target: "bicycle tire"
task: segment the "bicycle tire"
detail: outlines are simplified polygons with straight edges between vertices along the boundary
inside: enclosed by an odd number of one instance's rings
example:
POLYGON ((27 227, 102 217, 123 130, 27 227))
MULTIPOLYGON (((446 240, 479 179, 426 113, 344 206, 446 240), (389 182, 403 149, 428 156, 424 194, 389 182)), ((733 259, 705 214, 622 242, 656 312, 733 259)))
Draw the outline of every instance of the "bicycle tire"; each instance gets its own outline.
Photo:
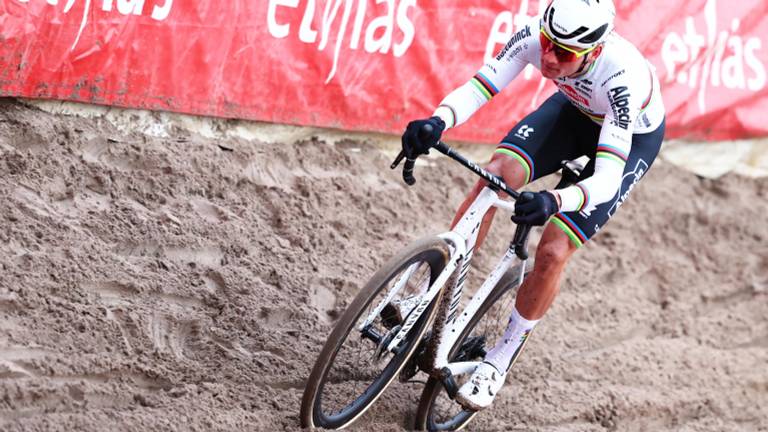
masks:
POLYGON ((332 331, 318 357, 309 377, 303 394, 300 417, 302 428, 311 428, 340 429, 349 425, 363 414, 387 388, 402 369, 417 347, 420 340, 426 331, 437 310, 435 306, 441 299, 443 290, 441 290, 411 329, 401 345, 400 349, 360 395, 358 395, 337 414, 323 412, 324 391, 329 381, 330 371, 337 359, 338 354, 368 307, 372 306, 377 295, 388 290, 389 282, 393 280, 413 263, 424 262, 429 266, 425 268, 424 277, 429 272, 429 287, 448 263, 449 253, 446 243, 438 237, 434 236, 417 241, 389 260, 375 273, 342 315, 332 331))
MULTIPOLYGON (((461 409, 458 403, 453 403, 454 408, 459 412, 448 421, 439 423, 435 420, 435 405, 439 395, 444 392, 442 382, 430 376, 422 392, 417 410, 415 430, 442 431, 461 430, 479 413, 472 411, 461 409)), ((472 318, 459 337, 449 353, 449 360, 454 361, 459 350, 480 321, 491 309, 500 298, 519 285, 519 275, 520 269, 519 265, 508 270, 502 277, 494 288, 491 293, 472 318)), ((526 275, 531 271, 533 259, 526 269, 526 275)), ((499 331, 499 336, 504 330, 503 326, 499 331)))

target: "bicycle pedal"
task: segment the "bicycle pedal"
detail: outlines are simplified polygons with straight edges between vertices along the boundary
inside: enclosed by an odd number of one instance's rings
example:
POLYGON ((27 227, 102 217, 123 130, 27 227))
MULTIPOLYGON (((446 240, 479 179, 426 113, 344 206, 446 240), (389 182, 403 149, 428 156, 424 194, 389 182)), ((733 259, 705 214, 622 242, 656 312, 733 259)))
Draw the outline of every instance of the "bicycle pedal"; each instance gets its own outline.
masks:
POLYGON ((458 392, 459 388, 458 384, 456 382, 450 369, 445 366, 440 372, 440 380, 446 392, 450 399, 454 400, 458 392))

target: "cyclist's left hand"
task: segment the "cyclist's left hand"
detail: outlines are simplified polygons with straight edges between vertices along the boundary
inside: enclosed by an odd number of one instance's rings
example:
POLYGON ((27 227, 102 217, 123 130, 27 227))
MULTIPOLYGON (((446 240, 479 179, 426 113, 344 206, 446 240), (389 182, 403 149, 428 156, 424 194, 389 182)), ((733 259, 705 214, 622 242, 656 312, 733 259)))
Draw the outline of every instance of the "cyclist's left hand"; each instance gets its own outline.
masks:
POLYGON ((407 158, 414 159, 423 154, 428 154, 430 148, 438 143, 446 126, 445 122, 440 117, 434 116, 428 119, 411 121, 408 125, 402 137, 402 148, 407 158), (430 125, 432 130, 428 131, 423 129, 425 125, 430 125))
POLYGON ((559 210, 559 206, 556 197, 551 192, 545 191, 539 192, 523 192, 515 203, 515 214, 512 218, 513 222, 519 225, 523 224, 528 225, 541 226, 545 224, 552 215, 556 214, 559 210))

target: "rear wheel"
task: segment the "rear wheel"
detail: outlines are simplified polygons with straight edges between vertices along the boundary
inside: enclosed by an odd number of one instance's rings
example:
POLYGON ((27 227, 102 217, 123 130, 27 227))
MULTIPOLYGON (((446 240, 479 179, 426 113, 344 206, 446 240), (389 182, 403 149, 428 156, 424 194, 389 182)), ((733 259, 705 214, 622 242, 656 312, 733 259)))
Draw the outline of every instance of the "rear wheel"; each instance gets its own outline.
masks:
POLYGON ((371 279, 352 302, 336 324, 321 352, 308 379, 302 400, 301 413, 301 427, 337 429, 347 426, 365 412, 396 377, 418 345, 437 309, 434 305, 440 301, 442 290, 424 311, 394 352, 385 349, 413 313, 417 313, 424 294, 446 266, 449 256, 447 245, 439 237, 431 237, 415 243, 387 262, 371 279), (402 287, 395 292, 397 286, 402 287))
MULTIPOLYGON (((507 271, 467 325, 449 354, 450 361, 478 361, 483 359, 487 350, 491 349, 496 344, 496 339, 502 336, 515 303, 512 293, 519 284, 520 267, 516 266, 507 271)), ((465 410, 449 397, 440 381, 430 377, 421 395, 415 425, 417 430, 442 431, 458 430, 466 426, 478 412, 465 410)), ((469 374, 455 376, 459 388, 469 378, 469 374)))

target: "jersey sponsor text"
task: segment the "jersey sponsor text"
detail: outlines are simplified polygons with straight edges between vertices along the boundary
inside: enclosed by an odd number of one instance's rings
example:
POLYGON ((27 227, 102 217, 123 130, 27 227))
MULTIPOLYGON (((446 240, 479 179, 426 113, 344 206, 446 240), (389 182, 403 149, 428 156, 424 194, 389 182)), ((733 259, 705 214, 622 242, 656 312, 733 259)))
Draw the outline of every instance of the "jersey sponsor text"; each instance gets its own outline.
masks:
POLYGON ((571 85, 558 83, 557 85, 560 90, 564 93, 572 100, 580 104, 585 107, 590 107, 590 103, 588 99, 584 96, 578 92, 571 85))
POLYGON ((616 78, 624 74, 626 70, 624 69, 623 69, 618 72, 615 73, 606 79, 601 85, 601 87, 603 87, 609 82, 615 78, 616 78))
POLYGON ((629 100, 630 94, 626 86, 618 86, 620 87, 615 87, 609 90, 609 99, 614 117, 612 124, 627 130, 631 121, 629 114, 630 111, 629 106, 629 100))
MULTIPOLYGON (((529 25, 526 25, 526 27, 514 34, 512 38, 508 42, 498 55, 496 59, 500 61, 506 56, 508 51, 514 46, 527 37, 531 37, 531 29, 529 25)), ((509 57, 513 57, 523 50, 520 48, 511 53, 509 57)))

